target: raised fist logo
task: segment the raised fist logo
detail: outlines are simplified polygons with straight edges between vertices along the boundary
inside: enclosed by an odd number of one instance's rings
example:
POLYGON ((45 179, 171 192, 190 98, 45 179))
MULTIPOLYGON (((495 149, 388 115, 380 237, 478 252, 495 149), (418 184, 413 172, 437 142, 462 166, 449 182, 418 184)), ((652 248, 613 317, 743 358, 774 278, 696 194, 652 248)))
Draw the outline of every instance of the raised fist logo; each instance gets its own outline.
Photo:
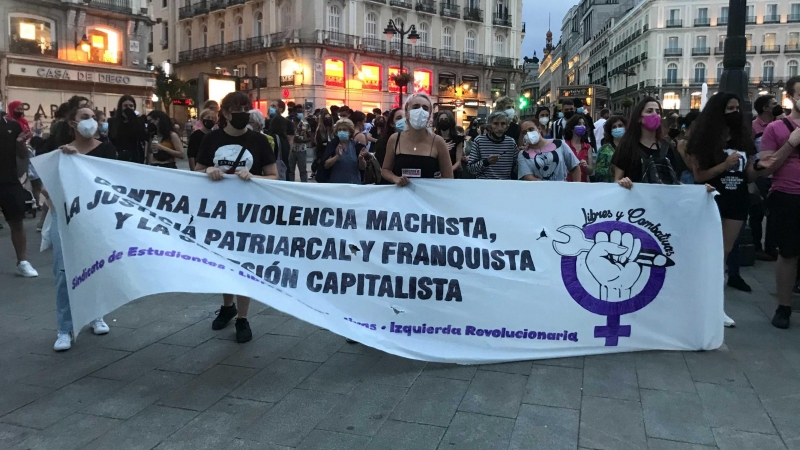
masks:
POLYGON ((554 239, 553 246, 556 252, 563 256, 573 256, 578 257, 584 253, 586 268, 599 285, 599 299, 609 301, 629 300, 634 294, 633 289, 643 272, 643 267, 667 267, 673 265, 672 261, 664 255, 650 251, 643 251, 641 241, 632 234, 614 230, 609 234, 603 231, 598 231, 595 235, 593 241, 586 238, 582 229, 572 225, 559 227, 558 231, 567 238, 561 241, 554 239))

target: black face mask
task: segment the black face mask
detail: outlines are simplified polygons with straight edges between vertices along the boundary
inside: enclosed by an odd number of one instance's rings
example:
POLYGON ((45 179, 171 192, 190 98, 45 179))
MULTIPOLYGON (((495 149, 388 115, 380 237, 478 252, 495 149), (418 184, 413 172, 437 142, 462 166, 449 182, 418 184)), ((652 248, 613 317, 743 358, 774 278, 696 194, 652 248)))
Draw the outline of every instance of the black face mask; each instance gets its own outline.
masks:
POLYGON ((730 128, 741 126, 743 121, 743 115, 739 110, 734 112, 728 113, 725 114, 725 124, 730 128))
POLYGON ((680 135, 680 130, 676 128, 670 128, 668 132, 669 137, 673 139, 674 139, 680 135))
POLYGON ((777 105, 773 108, 772 113, 775 117, 776 115, 776 117, 781 115, 784 114, 784 110, 782 106, 781 105, 777 105))
POLYGON ((323 119, 323 124, 328 127, 330 127, 332 124, 332 119, 330 118, 327 118, 323 119))
POLYGON ((152 134, 156 133, 157 131, 157 127, 156 125, 152 123, 148 123, 147 126, 147 131, 152 134))
POLYGON ((25 112, 18 111, 14 111, 13 114, 14 117, 19 118, 23 117, 24 113, 25 112))
POLYGON ((564 112, 564 118, 567 120, 571 119, 575 114, 575 112, 573 111, 566 111, 568 112, 564 112))
POLYGON ((231 116, 230 123, 232 127, 238 130, 242 130, 249 124, 250 118, 250 112, 238 112, 236 113, 232 113, 231 116))
POLYGON ((214 127, 215 123, 214 121, 209 119, 206 119, 202 121, 203 126, 207 129, 211 130, 214 127))
POLYGON ((132 119, 136 117, 136 115, 133 109, 123 109, 123 113, 127 118, 132 119))
POLYGON ((446 131, 450 129, 451 125, 450 125, 449 121, 443 120, 439 120, 437 123, 437 128, 442 131, 446 131))

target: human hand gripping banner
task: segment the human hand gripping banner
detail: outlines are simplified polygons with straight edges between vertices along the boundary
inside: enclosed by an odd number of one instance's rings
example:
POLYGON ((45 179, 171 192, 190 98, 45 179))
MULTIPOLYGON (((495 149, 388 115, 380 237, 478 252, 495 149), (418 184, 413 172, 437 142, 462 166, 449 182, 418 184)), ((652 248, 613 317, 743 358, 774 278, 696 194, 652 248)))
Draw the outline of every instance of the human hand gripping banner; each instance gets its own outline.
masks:
POLYGON ((263 180, 242 181, 233 175, 214 183, 201 174, 53 152, 32 160, 54 202, 63 247, 75 332, 90 321, 142 296, 171 292, 244 294, 293 316, 378 349, 409 358, 440 362, 485 363, 642 350, 711 350, 723 342, 723 277, 721 223, 714 200, 702 186, 656 186, 637 184, 630 192, 614 184, 457 180, 415 180, 409 187, 295 183, 263 180))

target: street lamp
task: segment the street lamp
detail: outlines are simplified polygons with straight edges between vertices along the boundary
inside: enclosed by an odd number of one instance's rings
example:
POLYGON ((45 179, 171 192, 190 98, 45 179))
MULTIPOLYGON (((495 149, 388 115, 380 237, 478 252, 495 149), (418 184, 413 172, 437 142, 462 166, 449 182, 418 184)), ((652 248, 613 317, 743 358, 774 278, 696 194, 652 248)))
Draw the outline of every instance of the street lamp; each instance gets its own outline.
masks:
POLYGON ((741 109, 747 122, 751 117, 751 107, 748 92, 748 75, 744 69, 746 64, 746 56, 747 38, 745 34, 747 7, 747 0, 729 0, 729 10, 726 41, 724 47, 723 72, 720 78, 719 91, 738 95, 742 102, 741 109))
MULTIPOLYGON (((630 101, 628 97, 629 92, 628 91, 629 87, 628 80, 630 76, 635 76, 636 74, 634 70, 632 69, 626 69, 623 73, 625 76, 626 85, 625 92, 625 100, 630 101)), ((625 108, 629 110, 629 107, 625 108)))
MULTIPOLYGON (((415 25, 411 25, 407 30, 402 22, 400 27, 397 26, 394 21, 390 19, 388 24, 384 31, 384 33, 389 40, 392 40, 396 34, 400 36, 400 64, 399 75, 403 74, 404 42, 406 35, 411 43, 415 44, 420 37, 416 30, 415 25)), ((403 86, 399 86, 400 90, 399 95, 399 105, 402 106, 403 96, 403 86)))
POLYGON ((758 89, 763 91, 767 91, 770 95, 774 95, 773 92, 774 88, 777 88, 777 90, 782 90, 785 84, 781 80, 775 81, 771 80, 763 81, 758 85, 758 89))

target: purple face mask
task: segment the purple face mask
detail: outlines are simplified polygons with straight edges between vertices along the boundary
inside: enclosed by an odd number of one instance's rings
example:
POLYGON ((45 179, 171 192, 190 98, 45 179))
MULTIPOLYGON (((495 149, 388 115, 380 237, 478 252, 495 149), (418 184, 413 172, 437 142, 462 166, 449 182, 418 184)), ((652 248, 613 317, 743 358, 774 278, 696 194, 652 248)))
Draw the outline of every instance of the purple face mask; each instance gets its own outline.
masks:
POLYGON ((642 119, 642 126, 646 129, 651 132, 656 130, 660 127, 661 123, 661 118, 659 114, 653 114, 648 116, 644 116, 642 119))
POLYGON ((580 137, 583 137, 586 133, 587 130, 585 126, 581 125, 578 125, 574 127, 574 134, 580 137))

